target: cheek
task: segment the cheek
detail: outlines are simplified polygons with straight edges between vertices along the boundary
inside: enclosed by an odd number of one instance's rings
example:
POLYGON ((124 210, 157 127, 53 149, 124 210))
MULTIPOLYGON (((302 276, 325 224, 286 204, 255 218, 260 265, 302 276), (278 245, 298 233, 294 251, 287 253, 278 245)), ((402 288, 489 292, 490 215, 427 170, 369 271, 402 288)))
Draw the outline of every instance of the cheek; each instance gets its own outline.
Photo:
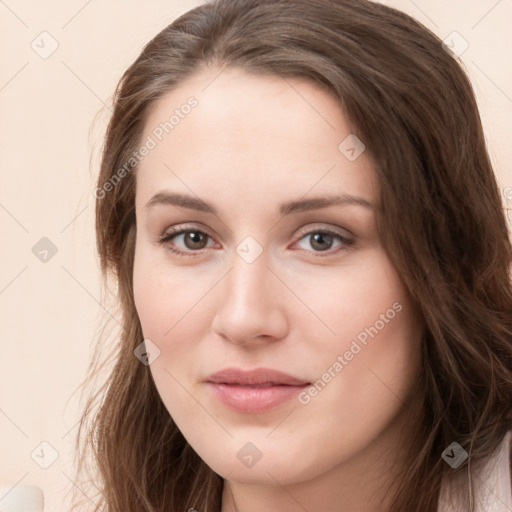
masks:
POLYGON ((420 371, 422 322, 395 270, 383 254, 370 264, 362 265, 364 272, 354 269, 338 282, 326 279, 321 287, 304 297, 323 322, 309 315, 310 321, 302 324, 305 331, 304 338, 316 341, 313 346, 307 345, 303 352, 303 359, 316 379, 313 384, 300 398, 303 414, 307 415, 310 429, 304 431, 306 436, 311 435, 310 442, 314 443, 314 438, 325 436, 343 453, 349 457, 350 451, 371 442, 393 419, 406 404, 420 371), (343 434, 343 440, 332 434, 336 432, 343 434))
POLYGON ((213 308, 207 308, 209 292, 215 283, 216 277, 192 268, 171 266, 167 260, 160 255, 154 256, 154 252, 142 248, 135 254, 133 284, 135 305, 141 325, 144 338, 149 339, 160 349, 160 355, 150 366, 157 388, 169 412, 174 416, 179 414, 181 410, 188 410, 192 402, 184 389, 192 391, 190 383, 198 381, 199 376, 198 369, 200 342, 205 339, 212 322, 213 308))
POLYGON ((197 394, 197 390, 194 386, 197 381, 198 355, 199 340, 204 338, 204 326, 209 323, 208 314, 201 299, 208 290, 208 282, 196 279, 183 269, 173 268, 156 261, 150 262, 141 251, 135 258, 133 283, 135 304, 145 339, 149 339, 159 347, 160 355, 149 366, 157 390, 165 406, 186 437, 198 428, 208 431, 216 427, 216 423, 209 417, 194 398, 197 394))
POLYGON ((205 312, 201 303, 202 299, 211 287, 212 278, 202 272, 189 268, 172 266, 158 251, 148 250, 143 247, 136 249, 135 254, 133 282, 135 304, 142 328, 145 337, 167 343, 176 337, 177 332, 187 336, 183 330, 194 328, 200 318, 205 320, 205 312))
POLYGON ((321 354, 330 356, 347 353, 347 359, 369 362, 370 357, 382 358, 388 350, 398 350, 411 345, 404 341, 413 336, 420 326, 419 320, 415 315, 408 295, 396 271, 382 250, 375 250, 363 255, 357 263, 336 269, 329 269, 324 273, 316 272, 315 276, 296 273, 295 280, 299 296, 302 303, 289 310, 290 315, 295 309, 294 325, 301 325, 301 338, 316 348, 322 347, 321 351, 316 351, 315 361, 329 362, 321 354))
POLYGON ((371 267, 367 267, 367 271, 356 287, 352 288, 344 309, 344 317, 335 324, 341 334, 337 348, 343 350, 344 368, 348 369, 346 378, 365 382, 363 389, 373 386, 377 388, 385 388, 387 384, 391 392, 405 392, 411 376, 411 370, 415 371, 419 361, 421 332, 421 321, 396 271, 387 258, 382 257, 371 267))

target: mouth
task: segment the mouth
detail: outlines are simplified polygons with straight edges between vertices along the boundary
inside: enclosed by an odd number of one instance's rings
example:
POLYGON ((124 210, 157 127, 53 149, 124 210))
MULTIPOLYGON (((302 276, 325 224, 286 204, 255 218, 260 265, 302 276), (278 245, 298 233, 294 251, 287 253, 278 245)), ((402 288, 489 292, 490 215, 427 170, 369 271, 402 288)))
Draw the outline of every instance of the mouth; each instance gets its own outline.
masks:
POLYGON ((210 375, 205 381, 216 399, 226 406, 241 413, 255 414, 265 412, 277 407, 290 400, 305 388, 312 384, 304 379, 297 378, 277 370, 262 368, 246 371, 236 368, 228 368, 210 375))

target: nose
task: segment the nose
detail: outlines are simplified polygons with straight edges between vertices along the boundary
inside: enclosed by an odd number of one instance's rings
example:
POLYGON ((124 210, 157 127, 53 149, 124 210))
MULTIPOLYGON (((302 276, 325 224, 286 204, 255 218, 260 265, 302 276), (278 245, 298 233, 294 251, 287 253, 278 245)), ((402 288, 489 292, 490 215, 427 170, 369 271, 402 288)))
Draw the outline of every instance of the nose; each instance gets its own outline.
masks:
POLYGON ((290 302, 286 297, 286 289, 282 282, 277 278, 275 272, 268 267, 268 262, 264 251, 254 262, 248 263, 241 258, 238 254, 234 254, 231 268, 224 279, 219 284, 219 290, 217 296, 217 307, 212 326, 214 333, 231 342, 242 345, 261 344, 283 339, 287 334, 289 326, 286 311, 286 304, 290 302))

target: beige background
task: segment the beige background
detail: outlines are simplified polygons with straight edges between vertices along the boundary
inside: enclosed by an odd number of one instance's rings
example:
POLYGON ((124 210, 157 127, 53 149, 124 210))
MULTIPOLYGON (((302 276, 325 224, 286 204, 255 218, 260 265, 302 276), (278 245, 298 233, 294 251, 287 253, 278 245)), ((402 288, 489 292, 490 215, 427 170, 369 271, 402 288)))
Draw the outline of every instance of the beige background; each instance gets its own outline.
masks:
MULTIPOLYGON (((0 2, 0 82, 0 223, 2 231, 0 270, 1 351, 0 364, 0 486, 37 485, 45 491, 46 511, 66 512, 63 495, 72 484, 71 454, 78 417, 78 393, 74 393, 84 376, 95 334, 108 308, 100 303, 99 273, 96 260, 93 225, 94 201, 92 193, 97 166, 91 151, 98 146, 109 111, 105 107, 123 70, 135 59, 144 44, 176 16, 201 2, 192 0, 140 1, 61 0, 31 1, 7 0, 0 2), (60 454, 48 469, 42 469, 31 457, 31 453, 45 440, 60 454), (32 247, 43 237, 48 237, 58 250, 45 264, 32 253, 32 247), (60 46, 46 60, 38 54, 50 50, 54 39, 60 46)), ((502 190, 512 186, 512 127, 512 0, 472 0, 387 0, 387 4, 411 14, 443 38, 457 30, 470 45, 461 57, 474 82, 490 149, 502 190)), ((36 450, 34 460, 42 460, 52 454, 46 445, 36 450)))

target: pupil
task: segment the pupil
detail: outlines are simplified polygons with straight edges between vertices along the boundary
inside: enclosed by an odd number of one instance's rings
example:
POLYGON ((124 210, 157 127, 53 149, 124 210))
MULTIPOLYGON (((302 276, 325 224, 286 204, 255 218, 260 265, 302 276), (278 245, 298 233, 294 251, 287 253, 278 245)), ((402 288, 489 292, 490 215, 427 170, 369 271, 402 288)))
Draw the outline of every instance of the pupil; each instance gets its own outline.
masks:
POLYGON ((196 232, 188 232, 187 236, 185 238, 186 244, 188 248, 201 248, 205 245, 203 244, 200 243, 203 242, 205 237, 203 237, 202 233, 196 232), (186 242, 191 241, 191 247, 189 243, 186 242))
POLYGON ((312 235, 312 247, 319 249, 320 251, 328 249, 332 243, 333 238, 332 235, 320 233, 315 233, 317 234, 312 235), (327 240, 327 248, 325 245, 321 245, 326 243, 327 240))

